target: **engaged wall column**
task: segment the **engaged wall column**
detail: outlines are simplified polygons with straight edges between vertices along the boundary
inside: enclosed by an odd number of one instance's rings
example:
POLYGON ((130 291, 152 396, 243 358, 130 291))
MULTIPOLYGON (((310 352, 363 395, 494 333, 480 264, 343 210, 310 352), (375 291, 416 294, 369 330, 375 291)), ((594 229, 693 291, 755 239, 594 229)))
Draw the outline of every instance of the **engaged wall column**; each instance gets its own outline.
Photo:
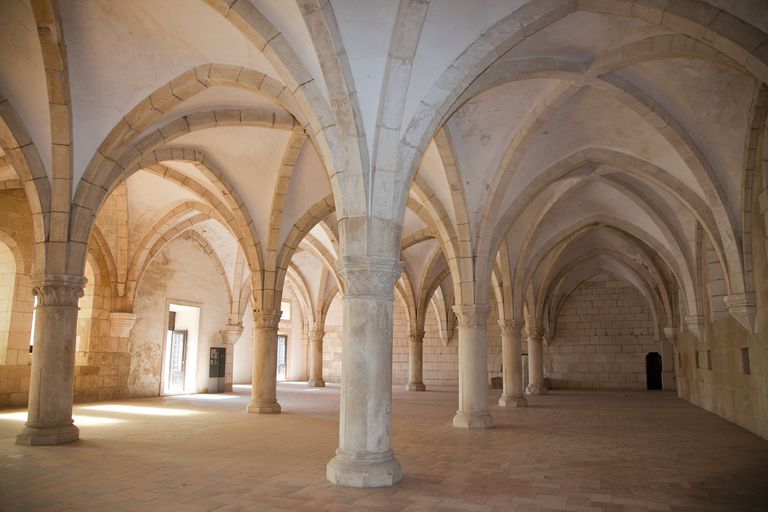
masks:
POLYGON ((345 257, 340 261, 339 270, 345 284, 343 301, 342 344, 342 369, 339 434, 339 447, 334 458, 327 464, 327 479, 334 484, 358 487, 375 487, 392 485, 402 479, 402 469, 391 448, 392 339, 394 285, 402 272, 402 263, 393 259, 367 257, 355 258, 345 257))
POLYGON ((28 418, 25 427, 16 439, 17 444, 36 445, 55 445, 73 442, 79 438, 79 431, 72 420, 72 409, 74 385, 74 371, 78 309, 78 300, 83 296, 86 280, 83 276, 63 275, 46 275, 32 279, 33 292, 38 298, 36 314, 29 397, 28 418))

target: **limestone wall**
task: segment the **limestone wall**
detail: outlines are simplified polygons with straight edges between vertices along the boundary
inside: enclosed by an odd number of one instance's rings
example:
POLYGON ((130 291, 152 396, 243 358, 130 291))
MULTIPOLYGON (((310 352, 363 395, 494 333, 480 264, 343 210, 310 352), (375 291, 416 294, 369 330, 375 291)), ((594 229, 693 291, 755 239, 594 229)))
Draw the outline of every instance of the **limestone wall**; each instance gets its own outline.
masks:
MULTIPOLYGON (((631 285, 600 273, 586 281, 574 290, 564 304, 557 321, 556 336, 545 348, 545 375, 549 380, 551 389, 646 389, 645 355, 649 352, 661 352, 661 345, 654 337, 653 322, 649 307, 643 297, 631 285)), ((664 366, 671 365, 673 361, 663 361, 664 366)))
MULTIPOLYGON (((730 315, 719 315, 712 303, 718 303, 722 299, 717 295, 704 296, 705 329, 701 339, 686 331, 679 336, 677 350, 680 362, 679 383, 680 397, 725 418, 768 440, 768 236, 768 187, 761 194, 762 201, 755 201, 755 208, 761 214, 752 216, 753 241, 752 249, 754 280, 757 303, 754 333, 750 332, 730 315), (749 364, 748 374, 742 360, 748 355, 749 364)), ((708 266, 702 269, 705 276, 713 274, 717 269, 708 266)))
POLYGON ((137 319, 129 340, 131 359, 128 385, 130 397, 157 396, 161 389, 162 359, 167 326, 166 312, 169 302, 200 306, 200 320, 197 346, 190 342, 187 357, 187 372, 195 370, 194 389, 184 389, 189 392, 202 392, 207 391, 209 347, 221 345, 218 332, 226 325, 228 301, 222 280, 211 258, 192 240, 177 238, 165 247, 153 260, 139 286, 134 308, 137 319))
POLYGON ((32 325, 33 301, 30 279, 32 267, 34 239, 30 210, 23 190, 19 189, 0 190, 0 249, 2 253, 0 267, 0 407, 26 405, 28 397, 30 366, 29 343, 32 325))

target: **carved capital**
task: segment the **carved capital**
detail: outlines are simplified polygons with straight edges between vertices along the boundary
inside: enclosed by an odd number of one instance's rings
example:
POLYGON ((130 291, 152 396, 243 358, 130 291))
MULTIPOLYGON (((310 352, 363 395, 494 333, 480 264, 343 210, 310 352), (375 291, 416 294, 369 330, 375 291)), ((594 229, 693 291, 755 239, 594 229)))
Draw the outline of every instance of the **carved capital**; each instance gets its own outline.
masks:
POLYGON ((223 330, 219 331, 220 336, 223 344, 226 345, 234 345, 241 336, 245 327, 240 323, 238 324, 227 324, 223 330))
POLYGON ((730 315, 740 323, 750 334, 754 333, 757 308, 755 293, 745 293, 743 294, 732 294, 724 297, 725 304, 730 315))
POLYGON ((136 320, 136 316, 134 313, 120 312, 111 312, 109 316, 109 331, 110 337, 125 338, 129 337, 136 320))
POLYGON ((323 343, 325 334, 325 331, 321 329, 320 330, 316 329, 315 330, 311 330, 309 333, 309 339, 311 343, 323 343))
POLYGON ((78 301, 84 294, 84 288, 87 281, 85 277, 72 275, 58 274, 37 276, 32 279, 33 293, 38 299, 38 306, 54 306, 77 307, 78 301))
POLYGON ((491 307, 490 305, 482 304, 477 304, 473 305, 457 305, 453 306, 453 310, 457 315, 459 327, 478 328, 485 328, 487 323, 487 317, 491 307))
POLYGON ((423 343, 425 332, 422 330, 417 330, 413 331, 410 331, 409 336, 410 342, 413 343, 417 343, 419 344, 423 343))
POLYGON ((344 298, 384 298, 390 300, 394 300, 394 284, 401 277, 404 264, 399 261, 388 258, 359 258, 345 257, 337 262, 337 267, 345 285, 345 291, 344 298))
POLYGON ((530 339, 538 341, 543 341, 544 331, 543 327, 538 327, 534 326, 528 328, 528 334, 530 339))
POLYGON ((498 324, 501 329, 503 336, 510 336, 519 338, 522 337, 522 330, 526 322, 520 320, 516 321, 510 320, 499 320, 498 324))
POLYGON ((257 328, 262 328, 277 329, 281 315, 281 310, 254 310, 253 314, 254 322, 254 326, 257 328))
POLYGON ((684 318, 684 322, 686 327, 697 339, 697 340, 702 341, 703 337, 704 327, 704 315, 691 315, 684 318))

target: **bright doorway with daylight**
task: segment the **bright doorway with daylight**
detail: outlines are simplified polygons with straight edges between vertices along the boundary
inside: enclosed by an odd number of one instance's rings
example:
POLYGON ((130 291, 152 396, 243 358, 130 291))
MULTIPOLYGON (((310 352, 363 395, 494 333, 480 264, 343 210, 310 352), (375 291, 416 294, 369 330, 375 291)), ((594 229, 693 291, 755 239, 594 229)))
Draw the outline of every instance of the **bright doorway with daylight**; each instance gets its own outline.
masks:
POLYGON ((287 336, 283 335, 277 335, 277 380, 286 380, 287 360, 287 336))
POLYGON ((169 303, 167 314, 168 318, 163 358, 162 394, 167 395, 195 392, 197 350, 200 314, 200 308, 196 306, 169 303))

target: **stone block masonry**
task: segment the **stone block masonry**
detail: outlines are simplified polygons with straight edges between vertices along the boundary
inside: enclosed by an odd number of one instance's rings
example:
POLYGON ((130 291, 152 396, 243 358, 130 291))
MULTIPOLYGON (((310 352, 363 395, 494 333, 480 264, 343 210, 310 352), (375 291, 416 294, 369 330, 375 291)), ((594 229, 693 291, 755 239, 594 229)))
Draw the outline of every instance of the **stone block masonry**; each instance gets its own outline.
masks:
MULTIPOLYGON (((598 274, 583 283, 573 291, 562 307, 556 325, 555 337, 545 348, 545 372, 553 389, 646 389, 645 355, 649 352, 661 352, 660 343, 655 339, 652 317, 646 301, 635 288, 606 274, 598 274)), ((663 361, 671 365, 673 361, 663 361)))

